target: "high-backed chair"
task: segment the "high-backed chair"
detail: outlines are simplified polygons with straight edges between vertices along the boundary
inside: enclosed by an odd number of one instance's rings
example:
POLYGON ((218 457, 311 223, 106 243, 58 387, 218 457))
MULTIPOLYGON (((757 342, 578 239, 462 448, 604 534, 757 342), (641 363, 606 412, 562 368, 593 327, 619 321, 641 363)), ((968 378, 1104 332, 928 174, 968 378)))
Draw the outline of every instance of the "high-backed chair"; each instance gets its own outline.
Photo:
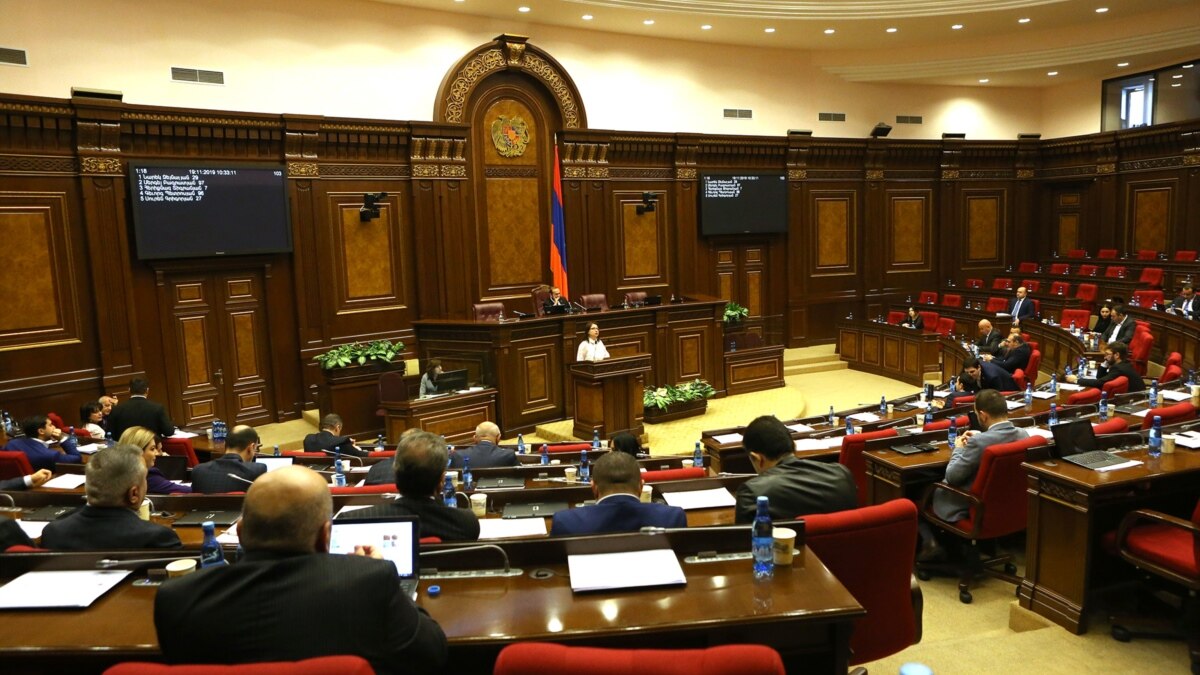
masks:
POLYGON ((953 318, 945 317, 939 317, 936 327, 936 332, 942 336, 949 337, 953 334, 956 324, 955 320, 953 318))
POLYGON ((185 457, 186 459, 188 468, 193 468, 199 463, 193 444, 190 438, 176 438, 171 437, 162 439, 162 448, 164 453, 168 455, 185 457))
POLYGON ((1179 262, 1193 262, 1197 260, 1198 252, 1195 250, 1177 250, 1173 259, 1179 262))
POLYGON ((594 309, 607 310, 609 307, 606 296, 601 293, 593 293, 580 296, 579 304, 588 309, 594 309))
POLYGON ((318 657, 299 661, 283 662, 267 662, 233 665, 167 665, 159 663, 141 662, 128 662, 115 665, 104 671, 104 675, 374 675, 375 671, 367 660, 359 656, 348 655, 318 657))
POLYGON ((1125 266, 1111 265, 1105 268, 1104 277, 1107 278, 1125 278, 1127 274, 1127 269, 1125 266))
POLYGON ((898 652, 920 641, 922 629, 922 601, 919 588, 912 578, 912 560, 917 541, 918 513, 914 504, 908 499, 897 499, 881 504, 833 513, 806 516, 798 519, 804 521, 805 543, 866 610, 866 616, 856 620, 851 640, 851 665, 877 660, 898 652), (864 551, 870 551, 871 564, 864 564, 864 551))
POLYGON ((938 300, 938 293, 933 291, 921 291, 916 302, 923 305, 928 304, 937 304, 938 300))
POLYGON ((1088 283, 1081 283, 1078 286, 1075 296, 1081 303, 1081 307, 1090 311, 1095 311, 1094 304, 1098 295, 1098 288, 1096 284, 1088 283))
MULTIPOLYGON (((1046 445, 1046 440, 1038 435, 1010 443, 993 445, 985 449, 973 484, 966 490, 940 482, 928 487, 922 499, 922 515, 933 525, 968 542, 966 564, 960 567, 959 598, 962 603, 970 603, 973 599, 969 590, 971 581, 982 572, 1019 584, 1010 556, 999 556, 983 560, 977 546, 978 541, 998 538, 1025 530, 1027 518, 1026 474, 1022 466, 1026 459, 1026 450, 1046 445), (931 507, 934 492, 939 489, 953 492, 970 502, 968 517, 955 522, 946 521, 934 514, 931 507), (990 569, 997 564, 1004 564, 1004 573, 990 569)), ((932 565, 918 564, 918 575, 928 579, 927 571, 932 565)))
POLYGON ((1033 382, 1027 377, 1025 369, 1017 368, 1012 374, 1012 378, 1017 385, 1019 390, 1024 390, 1028 384, 1033 382))
POLYGON ((1107 382, 1102 385, 1102 391, 1107 394, 1109 399, 1118 394, 1127 393, 1129 388, 1129 382, 1128 378, 1124 376, 1120 376, 1107 382))
POLYGON ((917 313, 921 316, 924 328, 924 332, 935 332, 937 329, 940 316, 938 312, 928 311, 920 311, 917 313))
POLYGON ((752 644, 724 645, 699 649, 627 649, 569 646, 551 643, 519 642, 504 646, 495 662, 493 675, 637 675, 697 673, 716 675, 785 675, 786 671, 778 653, 768 646, 752 644))
POLYGON ((1118 250, 1110 248, 1108 249, 1101 249, 1098 251, 1097 258, 1100 259, 1116 259, 1118 256, 1118 250))
POLYGON ((1200 503, 1198 501, 1189 521, 1162 512, 1141 508, 1126 515, 1117 530, 1116 543, 1120 557, 1136 567, 1183 589, 1182 616, 1179 633, 1132 629, 1128 626, 1114 622, 1112 632, 1113 638, 1125 642, 1136 637, 1185 639, 1189 648, 1192 673, 1200 673, 1200 503))
POLYGON ((898 310, 889 311, 887 318, 887 323, 891 325, 898 325, 903 322, 906 316, 906 313, 898 310))
POLYGON ((627 306, 638 306, 644 303, 648 294, 643 291, 632 291, 624 294, 624 304, 627 306))
POLYGON ((1031 353, 1025 369, 1027 380, 1036 386, 1040 370, 1040 363, 1042 359, 1042 354, 1040 350, 1035 347, 1031 347, 1031 353))
POLYGON ((1050 295, 1062 296, 1066 296, 1070 294, 1071 284, 1068 282, 1056 281, 1051 283, 1050 290, 1050 295))
POLYGON ((1164 384, 1181 379, 1183 375, 1182 368, 1177 365, 1169 365, 1164 368, 1162 373, 1159 377, 1160 384, 1164 384))
MULTIPOLYGON (((548 453, 577 452, 584 450, 591 450, 591 443, 583 442, 577 443, 566 443, 548 444, 548 453)), ((540 452, 541 445, 539 444, 536 449, 540 452)))
POLYGON ((1168 367, 1172 365, 1179 366, 1182 370, 1182 355, 1176 351, 1172 351, 1167 357, 1164 362, 1164 366, 1168 367))
POLYGON ((1081 264, 1077 271, 1078 275, 1083 276, 1096 276, 1099 270, 1098 266, 1094 264, 1081 264))
POLYGON ((1028 261, 1024 261, 1019 263, 1017 271, 1021 273, 1038 273, 1039 266, 1036 262, 1028 261))
POLYGON ((983 280, 976 278, 969 278, 965 280, 965 286, 969 289, 979 289, 983 288, 983 280))
POLYGON ((1066 403, 1068 405, 1076 405, 1094 403, 1098 403, 1101 399, 1101 390, 1098 388, 1089 388, 1074 393, 1069 396, 1066 403))
POLYGON ((1011 290, 1013 287, 1012 278, 994 277, 991 286, 992 290, 1011 290))
POLYGON ((1151 333, 1151 326, 1149 322, 1144 320, 1139 319, 1135 319, 1135 335, 1142 333, 1151 333))
POLYGON ((1008 305, 1007 299, 1003 297, 992 296, 988 298, 986 306, 986 311, 990 313, 1003 312, 1007 311, 1008 305))
POLYGON ((504 312, 505 308, 503 302, 490 302, 488 303, 477 303, 473 304, 473 316, 476 321, 498 321, 504 312))
POLYGON ((1084 249, 1070 249, 1067 253, 1067 257, 1076 259, 1081 258, 1087 258, 1089 253, 1084 249))
POLYGON ((1021 282, 1021 286, 1025 287, 1029 293, 1039 292, 1040 288, 1040 281, 1036 279, 1023 279, 1021 282))
POLYGON ((71 425, 67 425, 62 417, 54 411, 47 413, 47 419, 52 422, 55 427, 66 433, 71 425))
POLYGON ((1188 401, 1184 401, 1175 404, 1158 408, 1152 408, 1148 411, 1143 419, 1141 430, 1150 429, 1153 424, 1153 417, 1160 416, 1162 426, 1188 421, 1196 418, 1196 407, 1188 401))
POLYGON ((27 455, 22 451, 0 451, 0 479, 7 479, 21 477, 34 473, 31 463, 27 455))
POLYGON ((1093 433, 1098 436, 1101 435, 1122 433, 1128 430, 1129 426, 1125 419, 1120 417, 1115 417, 1103 422, 1093 424, 1093 433))
POLYGON ((1135 336, 1131 339, 1129 347, 1129 359, 1135 370, 1141 375, 1146 375, 1149 355, 1153 347, 1155 339, 1152 333, 1145 331, 1135 332, 1135 336))
POLYGON ((949 418, 949 417, 924 424, 922 430, 925 431, 948 430, 952 419, 953 419, 957 429, 965 429, 969 422, 969 417, 966 415, 962 415, 955 418, 949 418))
POLYGON ((1164 294, 1162 290, 1153 290, 1141 289, 1133 292, 1130 304, 1140 307, 1147 308, 1158 306, 1163 304, 1164 294))
POLYGON ((535 287, 531 291, 531 298, 536 316, 544 316, 545 312, 545 303, 550 300, 551 295, 549 286, 543 284, 535 287))
POLYGON ((898 436, 898 432, 894 427, 877 431, 847 435, 843 437, 838 462, 850 470, 855 480, 859 504, 864 506, 867 502, 867 485, 866 464, 863 454, 867 441, 882 438, 898 436))
POLYGON ((1040 319, 1041 315, 1040 306, 1040 300, 1035 298, 1031 299, 1034 305, 1035 312, 1034 317, 1040 319))
POLYGON ((1053 275, 1062 275, 1069 274, 1071 265, 1068 263, 1052 263, 1049 268, 1049 272, 1053 275))
POLYGON ((1163 276, 1163 269, 1155 267, 1144 267, 1138 281, 1139 284, 1153 288, 1161 288, 1163 276))
POLYGON ((962 299, 961 295, 947 293, 942 296, 942 304, 944 307, 957 308, 962 308, 962 299))
POLYGON ((1146 249, 1139 249, 1137 252, 1137 259, 1143 261, 1152 260, 1156 260, 1158 257, 1158 252, 1154 250, 1146 249))
POLYGON ((1091 315, 1088 310, 1080 309, 1065 309, 1061 311, 1060 324, 1069 328, 1073 325, 1076 328, 1083 330, 1088 330, 1091 315))
POLYGON ((645 483, 705 478, 706 474, 706 470, 701 467, 685 467, 687 468, 669 469, 642 472, 641 476, 645 483))

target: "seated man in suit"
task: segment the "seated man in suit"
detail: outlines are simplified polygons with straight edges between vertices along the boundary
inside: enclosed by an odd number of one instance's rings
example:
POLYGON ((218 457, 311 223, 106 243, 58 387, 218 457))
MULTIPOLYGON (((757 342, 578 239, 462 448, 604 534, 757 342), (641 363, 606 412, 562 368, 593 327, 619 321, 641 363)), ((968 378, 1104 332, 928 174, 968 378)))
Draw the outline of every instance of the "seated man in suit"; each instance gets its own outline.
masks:
POLYGON ((1027 297, 1027 289, 1024 287, 1018 287, 1016 291, 1016 296, 1010 300, 1007 313, 1013 317, 1015 323, 1028 319, 1033 319, 1035 316, 1035 307, 1033 301, 1027 297))
POLYGON ((42 535, 42 545, 47 548, 65 550, 134 549, 143 548, 181 548, 180 539, 172 529, 139 519, 138 512, 147 492, 147 471, 140 448, 120 444, 101 450, 92 455, 86 467, 86 505, 70 515, 47 524, 42 535))
MULTIPOLYGON (((1009 419, 1006 400, 997 390, 983 388, 976 396, 974 407, 980 425, 985 431, 967 430, 958 435, 952 455, 946 468, 945 481, 948 485, 968 489, 975 479, 985 449, 990 446, 1012 442, 1026 438, 1028 434, 1025 430, 1015 427, 1009 419)), ((932 510, 940 518, 952 522, 968 517, 970 504, 966 499, 946 490, 938 490, 933 494, 932 510)), ((922 546, 918 559, 925 561, 936 559, 944 555, 933 533, 933 528, 923 521, 920 526, 922 546)))
POLYGON ((841 464, 797 458, 794 453, 794 444, 787 426, 773 416, 760 416, 750 423, 743 433, 743 445, 758 476, 743 483, 736 492, 735 523, 751 523, 756 515, 757 496, 768 496, 770 513, 773 520, 790 520, 803 515, 827 513, 857 508, 857 488, 850 470, 841 464))
POLYGON ((550 296, 544 301, 544 308, 547 309, 557 306, 569 307, 569 302, 566 298, 562 297, 560 288, 556 286, 552 286, 550 289, 550 296))
POLYGON ((982 360, 994 363, 1009 373, 1015 373, 1017 369, 1027 369, 1032 350, 1019 333, 1014 332, 1009 335, 1004 342, 1004 347, 1003 351, 994 356, 988 355, 981 355, 982 360))
POLYGON ((242 425, 234 428, 227 437, 225 454, 214 460, 200 464, 193 468, 191 475, 193 493, 215 493, 244 492, 253 481, 267 472, 267 466, 253 461, 260 444, 259 436, 253 428, 242 425))
POLYGON ((993 327, 992 323, 987 319, 983 319, 978 322, 979 337, 974 344, 978 349, 980 354, 994 355, 1000 348, 1003 339, 1003 335, 993 327))
POLYGON ((33 487, 39 487, 48 481, 52 476, 51 470, 46 469, 39 469, 32 474, 5 479, 0 480, 0 491, 15 491, 22 490, 33 487))
POLYGON ((368 451, 358 447, 349 436, 342 435, 343 421, 339 415, 332 413, 323 416, 320 425, 320 431, 315 434, 309 434, 304 438, 303 447, 304 452, 325 452, 332 455, 336 452, 351 456, 364 457, 368 455, 368 451))
POLYGON ((162 405, 148 399, 149 383, 145 378, 137 377, 130 381, 130 400, 115 405, 107 418, 107 431, 111 433, 114 439, 118 439, 129 427, 138 426, 148 428, 164 439, 174 435, 175 427, 162 405))
POLYGON ((1200 312, 1200 302, 1195 301, 1194 286, 1190 283, 1186 283, 1182 285, 1180 295, 1175 298, 1167 309, 1168 312, 1179 314, 1190 319, 1194 319, 1200 312))
POLYGON ((420 522, 420 537, 438 537, 444 540, 477 540, 480 532, 478 519, 471 510, 446 506, 439 495, 444 483, 448 457, 445 441, 440 437, 425 430, 402 434, 398 442, 393 464, 394 480, 401 497, 393 503, 354 511, 354 518, 386 517, 396 515, 416 515, 420 522))
POLYGON ((580 535, 638 531, 645 526, 680 528, 687 526, 686 515, 682 508, 661 504, 640 502, 640 495, 643 483, 639 464, 633 456, 624 452, 609 452, 596 461, 592 468, 592 491, 597 500, 596 504, 557 512, 553 517, 551 535, 580 535))
POLYGON ((970 394, 975 394, 984 389, 993 389, 997 391, 1016 391, 1018 387, 1011 374, 995 363, 987 361, 982 361, 974 357, 969 357, 964 360, 963 367, 963 373, 958 382, 958 390, 970 394))
POLYGON ((307 467, 293 466, 274 471, 255 483, 246 494, 239 534, 245 554, 237 564, 213 567, 163 583, 155 597, 154 620, 162 652, 168 662, 232 664, 271 661, 292 661, 328 655, 355 654, 368 660, 377 673, 440 673, 447 659, 446 638, 440 626, 401 589, 394 564, 384 560, 373 546, 356 547, 354 555, 329 554, 332 502, 325 480, 307 467), (311 630, 296 624, 299 617, 319 617, 311 630), (195 626, 206 626, 205 639, 196 639, 195 626))
POLYGON ((1097 368, 1097 378, 1082 378, 1075 375, 1066 376, 1066 382, 1075 383, 1087 387, 1102 388, 1107 382, 1122 376, 1127 377, 1129 382, 1128 392, 1136 392, 1146 390, 1144 382, 1131 363, 1128 362, 1128 349, 1125 344, 1118 342, 1105 344, 1104 357, 1104 365, 1097 368))
POLYGON ((499 427, 491 421, 483 421, 476 427, 474 438, 474 444, 468 447, 457 450, 450 456, 450 468, 462 469, 465 460, 469 458, 469 466, 474 469, 479 468, 515 466, 519 463, 514 451, 510 449, 503 449, 498 446, 501 434, 499 427))
POLYGON ((46 415, 35 415, 23 420, 21 427, 25 436, 12 439, 5 447, 8 450, 24 452, 34 470, 45 469, 53 472, 58 461, 73 463, 82 463, 82 458, 76 449, 76 444, 51 422, 46 415))
POLYGON ((1133 338, 1136 331, 1136 324, 1134 320, 1126 315, 1126 307, 1122 304, 1115 304, 1112 309, 1112 326, 1107 333, 1101 336, 1106 343, 1110 343, 1119 342, 1127 346, 1133 338))

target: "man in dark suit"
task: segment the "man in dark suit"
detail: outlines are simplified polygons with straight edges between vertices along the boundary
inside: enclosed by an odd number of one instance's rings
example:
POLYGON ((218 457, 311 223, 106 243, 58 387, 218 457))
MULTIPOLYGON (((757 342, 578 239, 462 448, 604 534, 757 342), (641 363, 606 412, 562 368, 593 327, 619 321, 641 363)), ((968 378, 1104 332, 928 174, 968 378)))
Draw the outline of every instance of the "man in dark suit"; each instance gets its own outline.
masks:
POLYGON ((975 341, 975 345, 978 349, 980 354, 985 354, 994 355, 1000 348, 1003 338, 1000 331, 995 330, 991 322, 987 319, 981 319, 978 324, 979 338, 975 341))
POLYGON ((1024 286, 1016 289, 1016 296, 1010 300, 1007 313, 1013 317, 1016 323, 1028 319, 1033 319, 1035 316, 1035 307, 1033 301, 1027 297, 1027 290, 1024 286))
POLYGON ((77 450, 76 443, 69 438, 45 415, 34 415, 22 421, 21 425, 24 436, 10 440, 5 447, 6 450, 24 452, 34 470, 46 469, 54 472, 57 462, 82 463, 82 458, 77 450))
POLYGON ((172 436, 176 429, 162 405, 147 399, 149 383, 147 379, 138 377, 130 381, 130 397, 127 401, 117 404, 107 418, 107 429, 114 439, 119 439, 126 429, 135 426, 148 428, 164 438, 172 436))
POLYGON ((1136 325, 1135 321, 1127 316, 1124 304, 1117 304, 1112 307, 1113 323, 1112 327, 1107 334, 1102 336, 1106 343, 1110 343, 1119 342, 1128 346, 1132 340, 1136 331, 1136 325))
POLYGON ((356 547, 354 555, 329 554, 332 502, 326 481, 306 467, 292 465, 271 473, 251 486, 245 498, 239 536, 246 555, 234 565, 213 567, 163 583, 155 597, 154 619, 160 646, 168 662, 233 664, 272 661, 293 661, 327 655, 352 654, 366 658, 377 673, 439 673, 447 660, 446 637, 436 622, 401 590, 395 566, 371 546, 356 547), (195 626, 206 626, 205 639, 196 639, 195 626), (306 626, 295 623, 299 617, 317 617, 306 626))
POLYGON ((22 490, 33 487, 39 487, 49 480, 52 476, 51 470, 46 469, 39 469, 32 474, 6 479, 0 480, 0 491, 15 491, 22 490))
POLYGON ((142 449, 129 445, 118 445, 98 451, 91 457, 86 467, 86 505, 70 515, 47 524, 42 534, 42 545, 47 548, 65 550, 135 549, 144 548, 181 548, 180 539, 172 529, 139 519, 138 512, 147 492, 147 469, 142 457, 142 449))
POLYGON ((560 288, 553 285, 550 289, 550 295, 544 302, 543 309, 548 309, 552 307, 559 306, 568 307, 569 303, 566 298, 562 297, 560 288))
POLYGON ((1193 285, 1190 283, 1186 283, 1182 286, 1180 295, 1173 300, 1167 311, 1178 314, 1190 319, 1196 318, 1197 314, 1200 314, 1200 302, 1196 301, 1193 285))
POLYGON ((444 483, 448 457, 445 441, 437 435, 424 431, 405 432, 398 441, 393 466, 394 481, 401 497, 393 503, 354 511, 353 518, 387 517, 397 515, 414 515, 419 518, 421 537, 438 537, 444 540, 477 540, 480 532, 478 519, 470 509, 448 507, 442 501, 439 493, 444 483))
POLYGON ((368 451, 357 447, 349 436, 342 435, 343 421, 339 415, 332 413, 323 416, 320 425, 320 431, 315 434, 309 434, 304 439, 303 446, 304 452, 327 452, 331 454, 335 452, 358 457, 364 457, 368 455, 368 451))
POLYGON ((1088 387, 1101 388, 1108 382, 1122 376, 1127 377, 1129 382, 1128 392, 1136 392, 1145 390, 1144 382, 1131 363, 1128 362, 1128 349, 1125 344, 1118 342, 1106 344, 1104 354, 1104 365, 1097 369, 1097 378, 1081 378, 1075 375, 1067 376, 1066 381, 1088 387))
POLYGON ((1011 374, 995 363, 986 361, 981 361, 974 357, 969 357, 964 360, 963 367, 963 375, 959 380, 960 391, 975 394, 984 389, 993 389, 997 391, 1016 391, 1018 387, 1011 374))
POLYGON ((857 508, 857 489, 850 470, 844 465, 797 458, 794 453, 794 443, 788 429, 775 416, 761 416, 752 421, 743 433, 743 445, 758 476, 747 481, 738 488, 736 496, 735 523, 750 523, 755 516, 757 496, 769 497, 770 514, 773 520, 790 520, 803 515, 826 513, 857 508))
POLYGON ((553 517, 551 535, 580 535, 638 531, 645 526, 680 528, 687 526, 686 514, 681 508, 662 504, 640 502, 639 498, 643 483, 638 462, 633 456, 623 452, 609 452, 596 461, 592 469, 592 491, 597 500, 596 504, 557 512, 553 517))
POLYGON ((518 462, 515 452, 510 449, 503 449, 498 446, 501 434, 499 427, 491 421, 483 421, 476 427, 474 438, 474 445, 457 450, 450 456, 451 468, 462 469, 465 459, 469 458, 469 465, 472 469, 481 468, 516 466, 518 462))
POLYGON ((1026 369, 1032 352, 1030 347, 1018 333, 1011 333, 1004 342, 1005 347, 1003 351, 995 356, 980 356, 986 361, 990 361, 1009 373, 1015 373, 1017 369, 1026 369))
POLYGON ((226 453, 215 460, 203 463, 192 469, 192 493, 213 493, 244 492, 253 481, 267 472, 267 466, 253 461, 261 441, 256 431, 248 426, 238 426, 233 429, 226 439, 226 453))

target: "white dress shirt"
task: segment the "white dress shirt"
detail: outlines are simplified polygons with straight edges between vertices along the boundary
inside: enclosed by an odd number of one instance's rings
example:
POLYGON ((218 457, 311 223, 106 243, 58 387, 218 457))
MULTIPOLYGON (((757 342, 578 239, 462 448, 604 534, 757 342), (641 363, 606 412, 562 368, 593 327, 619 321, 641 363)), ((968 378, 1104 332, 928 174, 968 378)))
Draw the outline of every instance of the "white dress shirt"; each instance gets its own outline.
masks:
POLYGON ((593 341, 588 339, 580 343, 577 353, 577 361, 581 362, 586 361, 601 361, 609 358, 611 356, 601 340, 593 341))

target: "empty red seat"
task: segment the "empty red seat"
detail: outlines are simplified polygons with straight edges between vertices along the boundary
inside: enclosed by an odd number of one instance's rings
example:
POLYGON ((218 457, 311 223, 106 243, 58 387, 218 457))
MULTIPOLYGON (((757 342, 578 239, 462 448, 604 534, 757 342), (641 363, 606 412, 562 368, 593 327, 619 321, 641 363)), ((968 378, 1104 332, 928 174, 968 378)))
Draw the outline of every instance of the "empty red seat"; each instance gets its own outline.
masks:
POLYGON ((1037 263, 1028 261, 1023 261, 1018 266, 1018 272, 1023 273, 1034 273, 1038 272, 1039 267, 1037 263))
POLYGON ((965 282, 966 287, 970 289, 978 289, 983 288, 983 283, 982 279, 972 278, 968 278, 965 282))
POLYGON ((1142 430, 1151 428, 1153 424, 1153 418, 1156 416, 1160 417, 1163 426, 1187 421, 1196 418, 1196 408, 1189 401, 1185 401, 1160 408, 1151 408, 1143 419, 1142 430))
POLYGON ((923 327, 924 332, 935 332, 938 326, 939 316, 938 312, 926 311, 920 311, 917 313, 921 316, 924 328, 923 327))
POLYGON ((643 472, 641 476, 644 482, 657 482, 704 478, 706 475, 706 469, 698 467, 687 467, 689 468, 669 469, 643 472))
POLYGON ((1060 324, 1065 327, 1069 328, 1073 325, 1077 328, 1083 330, 1088 330, 1090 321, 1091 314, 1088 310, 1080 309, 1063 309, 1061 315, 1060 320, 1060 324))
POLYGON ((1174 365, 1178 366, 1182 369, 1182 355, 1178 351, 1174 351, 1169 354, 1164 362, 1164 366, 1167 367, 1174 365))
POLYGON ((1081 264, 1078 269, 1078 275, 1083 276, 1096 276, 1099 270, 1099 266, 1092 264, 1081 264))
POLYGON ((1198 251, 1194 250, 1180 250, 1175 252, 1174 260, 1181 262, 1193 262, 1197 260, 1198 251))
POLYGON ((1050 292, 1051 295, 1062 296, 1066 296, 1070 294, 1071 286, 1069 282, 1056 281, 1051 283, 1050 292))
POLYGON ((887 318, 887 323, 893 325, 898 325, 902 323, 906 316, 905 312, 894 310, 889 312, 887 318))
POLYGON ((1070 273, 1070 263, 1052 263, 1049 269, 1051 275, 1064 275, 1070 273))
POLYGON ((1104 278, 1125 278, 1127 271, 1126 267, 1122 266, 1110 265, 1105 269, 1104 278))
POLYGON ((1021 281, 1021 286, 1025 287, 1031 293, 1039 291, 1040 287, 1040 281, 1035 279, 1026 279, 1021 281))
POLYGON ((931 291, 921 291, 917 300, 918 304, 936 304, 938 301, 938 293, 931 291))
POLYGON ((1007 298, 993 296, 988 298, 986 307, 986 311, 992 313, 1008 311, 1008 306, 1007 298))
POLYGON ((863 454, 867 441, 879 438, 886 438, 898 435, 898 431, 893 428, 878 431, 854 434, 850 434, 843 437, 838 462, 850 470, 855 481, 857 490, 858 503, 862 505, 867 503, 868 478, 866 472, 866 464, 863 454))
POLYGON ((942 304, 945 307, 958 308, 962 308, 962 299, 961 295, 948 293, 943 295, 942 304))
POLYGON ((939 317, 936 328, 936 332, 942 336, 949 337, 953 335, 956 324, 955 320, 953 318, 943 317, 939 317))
POLYGON ((1097 388, 1089 388, 1074 393, 1069 396, 1067 401, 1067 405, 1077 405, 1093 403, 1098 403, 1101 399, 1101 390, 1097 388))
POLYGON ((1084 249, 1070 249, 1067 254, 1067 258, 1087 258, 1089 253, 1084 249))
POLYGON ((1081 305, 1090 311, 1095 309, 1094 304, 1098 294, 1098 285, 1091 283, 1081 283, 1078 287, 1075 296, 1075 298, 1081 301, 1081 305))
POLYGON ((1128 423, 1122 418, 1116 417, 1107 421, 1093 425, 1093 433, 1097 435, 1123 433, 1128 430, 1128 423))
POLYGON ((1130 304, 1138 307, 1151 308, 1163 304, 1164 296, 1162 290, 1137 290, 1131 295, 1130 304))
POLYGON ((1154 267, 1147 267, 1143 269, 1138 281, 1139 284, 1151 288, 1161 288, 1163 276, 1163 269, 1154 267))
POLYGON ((996 277, 994 278, 991 286, 992 290, 1009 290, 1013 288, 1012 281, 1010 278, 996 277))
POLYGON ((1118 255, 1118 249, 1101 249, 1098 251, 1097 258, 1100 259, 1116 259, 1118 255))
POLYGON ((1159 378, 1160 384, 1164 384, 1181 379, 1182 377, 1182 368, 1177 365, 1167 365, 1159 378))
POLYGON ((1144 249, 1140 249, 1137 253, 1137 259, 1144 261, 1150 260, 1154 260, 1158 258, 1158 252, 1154 250, 1144 249))
POLYGON ((948 418, 927 423, 923 425, 923 431, 947 430, 950 425, 951 419, 953 419, 957 429, 964 429, 969 423, 969 418, 965 414, 955 418, 948 418))

